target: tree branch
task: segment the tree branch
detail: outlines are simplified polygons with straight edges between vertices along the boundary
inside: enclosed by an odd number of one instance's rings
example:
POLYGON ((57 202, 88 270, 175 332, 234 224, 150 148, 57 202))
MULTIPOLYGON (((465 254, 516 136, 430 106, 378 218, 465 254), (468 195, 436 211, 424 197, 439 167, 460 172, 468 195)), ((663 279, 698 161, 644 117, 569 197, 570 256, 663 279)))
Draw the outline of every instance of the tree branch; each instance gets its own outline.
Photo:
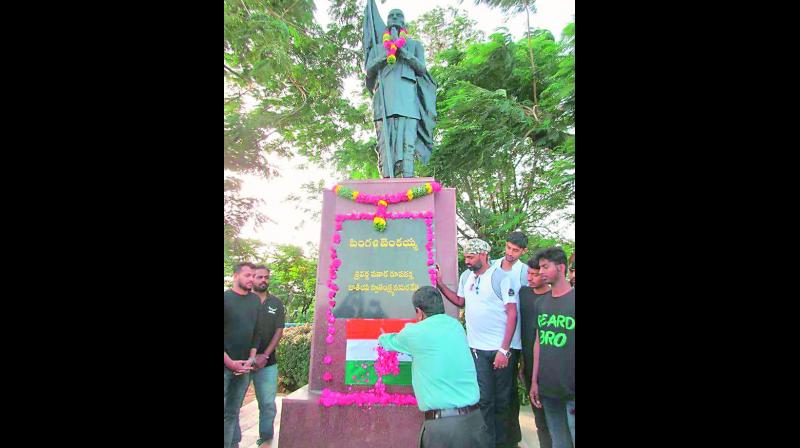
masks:
POLYGON ((307 92, 291 75, 287 74, 287 77, 291 84, 296 88, 297 88, 303 98, 303 100, 304 104, 305 104, 307 97, 307 92))
POLYGON ((466 239, 471 239, 472 237, 466 234, 466 233, 462 228, 457 226, 457 229, 458 233, 466 239))
POLYGON ((250 83, 251 82, 247 79, 243 77, 243 76, 232 69, 225 64, 224 63, 224 68, 234 75, 241 79, 242 80, 248 83, 250 83))
MULTIPOLYGON (((535 68, 535 64, 532 44, 531 41, 529 11, 529 1, 525 0, 526 20, 527 26, 528 42, 528 46, 529 54, 532 70, 532 91, 534 106, 535 109, 538 104, 537 93, 536 87, 535 68)), ((536 120, 539 121, 538 117, 536 116, 535 111, 533 115, 536 120)))
POLYGON ((295 1, 292 5, 285 9, 281 15, 281 19, 283 19, 283 17, 287 12, 295 7, 300 0, 295 0, 295 1))
POLYGON ((240 0, 240 2, 242 5, 244 9, 247 13, 248 17, 252 17, 252 15, 250 11, 247 7, 243 0, 240 0))

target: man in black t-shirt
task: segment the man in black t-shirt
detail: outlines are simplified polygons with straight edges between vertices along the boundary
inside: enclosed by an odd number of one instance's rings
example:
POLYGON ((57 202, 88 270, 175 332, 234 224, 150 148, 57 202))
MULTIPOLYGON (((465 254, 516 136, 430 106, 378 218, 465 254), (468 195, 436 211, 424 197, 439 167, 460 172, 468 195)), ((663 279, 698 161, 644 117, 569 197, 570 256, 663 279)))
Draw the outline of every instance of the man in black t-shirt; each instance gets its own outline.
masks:
MULTIPOLYGON (((527 263, 527 274, 528 286, 520 287, 519 299, 521 330, 521 337, 523 360, 523 367, 524 383, 529 395, 531 390, 531 382, 533 367, 533 353, 536 330, 536 304, 541 296, 545 295, 550 290, 550 286, 542 281, 539 271, 539 265, 533 256, 527 263)), ((552 448, 552 443, 543 408, 536 406, 531 402, 540 448, 552 448)))
POLYGON ((534 367, 531 386, 531 398, 535 406, 543 406, 554 448, 573 448, 575 443, 575 291, 566 280, 567 259, 563 250, 557 246, 535 253, 534 258, 539 263, 541 279, 552 286, 551 291, 538 299, 536 304, 537 330, 534 346, 534 367))
MULTIPOLYGON (((271 445, 274 433, 274 421, 277 409, 275 402, 277 387, 278 368, 277 363, 277 349, 285 324, 285 308, 280 299, 268 292, 270 271, 265 265, 257 265, 255 269, 253 291, 260 301, 258 325, 259 325, 259 340, 253 367, 250 375, 253 382, 259 409, 259 438, 257 442, 258 447, 271 445)), ((240 426, 236 424, 235 428, 234 443, 238 444, 241 440, 240 426)))
POLYGON ((258 296, 249 292, 253 285, 254 265, 246 262, 238 264, 234 267, 233 288, 224 292, 224 380, 224 443, 225 448, 238 448, 238 441, 234 444, 234 436, 238 429, 238 417, 246 393, 259 339, 258 322, 260 304, 258 296))

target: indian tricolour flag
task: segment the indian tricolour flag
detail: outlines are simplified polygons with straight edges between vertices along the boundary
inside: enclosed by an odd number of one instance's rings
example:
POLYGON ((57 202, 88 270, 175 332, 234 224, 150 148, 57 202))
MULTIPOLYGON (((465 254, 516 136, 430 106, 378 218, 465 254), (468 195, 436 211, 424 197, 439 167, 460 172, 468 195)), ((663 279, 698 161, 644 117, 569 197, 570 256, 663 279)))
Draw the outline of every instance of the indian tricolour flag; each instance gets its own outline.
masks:
MULTIPOLYGON (((377 380, 377 376, 374 370, 373 365, 377 357, 378 338, 381 334, 381 329, 386 333, 398 333, 406 324, 416 322, 412 319, 357 319, 351 318, 346 321, 346 351, 345 384, 373 385, 377 380)), ((411 385, 411 359, 408 355, 400 353, 398 355, 400 373, 396 376, 390 375, 383 377, 383 383, 387 385, 411 385)))

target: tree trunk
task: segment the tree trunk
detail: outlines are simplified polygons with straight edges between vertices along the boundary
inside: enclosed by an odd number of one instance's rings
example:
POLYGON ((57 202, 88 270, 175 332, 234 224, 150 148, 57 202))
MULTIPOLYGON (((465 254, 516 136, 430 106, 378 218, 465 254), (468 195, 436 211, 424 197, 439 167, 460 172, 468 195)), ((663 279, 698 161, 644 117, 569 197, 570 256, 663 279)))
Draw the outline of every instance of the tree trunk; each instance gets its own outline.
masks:
MULTIPOLYGON (((535 70, 535 64, 533 50, 532 46, 530 29, 529 8, 529 1, 527 0, 525 2, 526 14, 526 20, 528 40, 528 44, 529 56, 532 69, 532 94, 534 105, 534 113, 536 110, 536 106, 538 105, 538 101, 536 85, 535 70)), ((536 117, 535 113, 533 117, 536 117)))

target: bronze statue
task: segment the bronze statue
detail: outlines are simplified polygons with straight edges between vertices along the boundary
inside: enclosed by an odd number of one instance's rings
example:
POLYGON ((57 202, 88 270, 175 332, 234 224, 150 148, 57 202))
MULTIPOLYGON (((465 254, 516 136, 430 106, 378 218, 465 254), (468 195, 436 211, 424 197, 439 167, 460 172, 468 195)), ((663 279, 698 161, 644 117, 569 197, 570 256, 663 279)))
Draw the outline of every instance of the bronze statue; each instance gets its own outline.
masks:
POLYGON ((365 11, 364 32, 364 57, 366 74, 366 85, 373 97, 373 115, 378 139, 377 148, 379 169, 383 178, 404 177, 414 177, 414 162, 416 158, 426 165, 431 156, 436 115, 436 84, 426 69, 423 43, 401 35, 401 29, 406 28, 402 10, 396 9, 389 12, 386 26, 378 13, 374 0, 369 0, 365 11), (387 49, 384 45, 384 34, 388 31, 389 47, 403 36, 404 44, 397 46, 394 58, 387 58, 387 49))

